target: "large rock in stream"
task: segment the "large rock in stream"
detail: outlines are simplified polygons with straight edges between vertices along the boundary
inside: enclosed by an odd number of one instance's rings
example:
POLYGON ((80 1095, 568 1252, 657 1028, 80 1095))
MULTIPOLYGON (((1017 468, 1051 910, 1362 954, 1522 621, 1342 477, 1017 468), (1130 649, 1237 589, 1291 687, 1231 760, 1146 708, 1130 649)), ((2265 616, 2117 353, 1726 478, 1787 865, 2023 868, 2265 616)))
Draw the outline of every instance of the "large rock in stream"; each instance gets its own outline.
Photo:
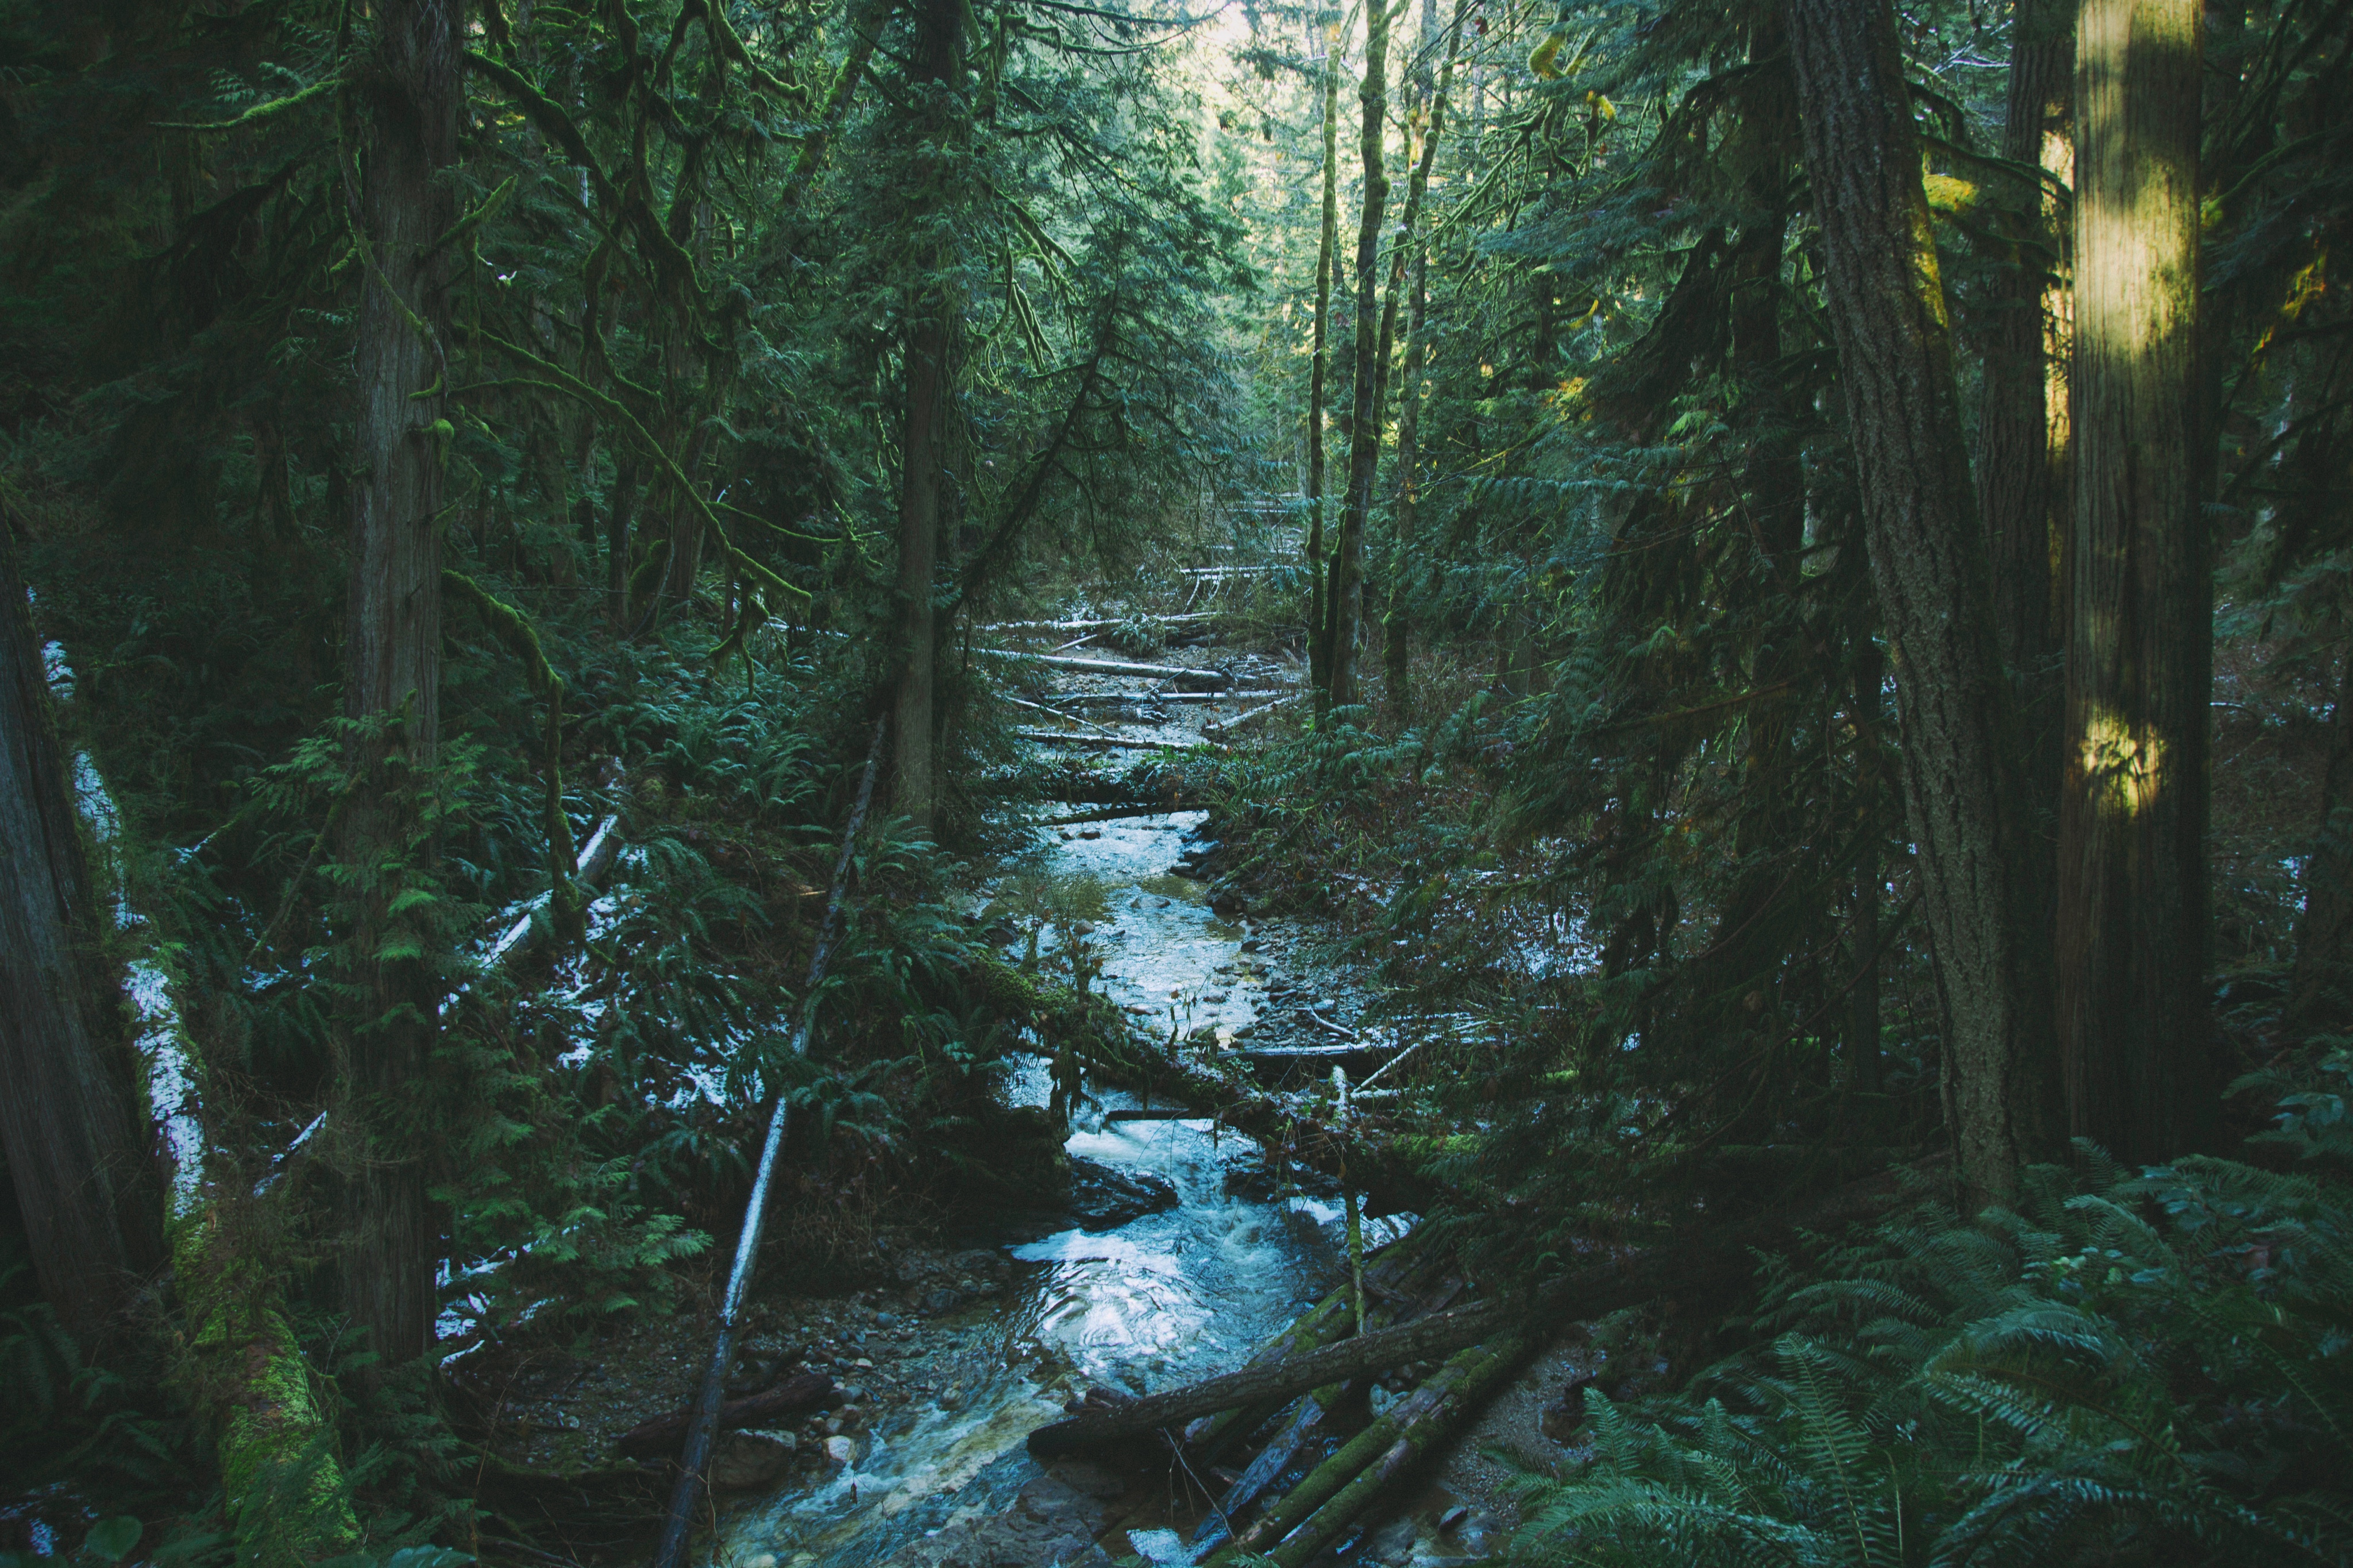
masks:
POLYGON ((1092 1160, 1073 1155, 1070 1161, 1071 1186, 1070 1213, 1082 1229, 1092 1232, 1113 1229, 1147 1215, 1176 1208, 1179 1199, 1173 1181, 1155 1173, 1125 1171, 1092 1160))

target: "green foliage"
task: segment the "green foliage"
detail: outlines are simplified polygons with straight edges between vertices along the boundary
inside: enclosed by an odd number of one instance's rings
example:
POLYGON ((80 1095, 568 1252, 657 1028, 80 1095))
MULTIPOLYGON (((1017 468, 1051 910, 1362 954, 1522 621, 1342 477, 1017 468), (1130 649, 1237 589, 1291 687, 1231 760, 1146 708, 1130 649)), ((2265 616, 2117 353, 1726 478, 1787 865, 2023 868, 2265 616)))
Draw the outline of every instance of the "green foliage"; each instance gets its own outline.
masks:
POLYGON ((1592 1457, 1569 1479, 1525 1482, 1532 1510, 1513 1553, 1524 1563, 1650 1563, 1662 1549, 1682 1562, 1839 1563, 2343 1563, 2353 1544, 2340 1484, 2353 1418, 2353 1194, 2338 1183, 2201 1157, 2123 1177, 2087 1151, 2093 1183, 2076 1193, 2057 1171, 2038 1172, 2033 1203, 2019 1214, 1989 1210, 1971 1225, 1933 1208, 1778 1268, 1758 1326, 1778 1331, 1767 1346, 1709 1369, 1688 1392, 1620 1406, 1587 1389, 1592 1457))

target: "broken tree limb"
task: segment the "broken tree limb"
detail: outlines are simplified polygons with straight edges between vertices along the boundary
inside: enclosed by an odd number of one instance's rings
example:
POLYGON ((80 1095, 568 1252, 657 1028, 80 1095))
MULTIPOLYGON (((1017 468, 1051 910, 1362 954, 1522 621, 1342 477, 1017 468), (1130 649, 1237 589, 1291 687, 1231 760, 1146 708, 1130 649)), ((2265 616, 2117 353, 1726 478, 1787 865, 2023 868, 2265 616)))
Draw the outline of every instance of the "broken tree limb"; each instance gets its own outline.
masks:
POLYGON ((1942 1156, 1847 1184, 1804 1206, 1770 1211, 1748 1221, 1671 1239, 1650 1248, 1573 1267, 1530 1300, 1489 1301, 1465 1307, 1136 1400, 1124 1405, 1039 1427, 1029 1438, 1032 1454, 1048 1458, 1232 1406, 1286 1399, 1329 1383, 1461 1349, 1528 1321, 1585 1321, 1662 1296, 1737 1289, 1750 1279, 1757 1254, 1787 1246, 1800 1230, 1828 1232, 1885 1215, 1905 1202, 1915 1201, 1949 1163, 1942 1156))
MULTIPOLYGON (((829 1375, 804 1371, 793 1375, 768 1391, 723 1404, 716 1418, 716 1430, 724 1431, 754 1426, 779 1416, 796 1415, 837 1403, 840 1394, 829 1375)), ((676 1451, 683 1443, 694 1414, 693 1406, 685 1406, 646 1420, 623 1434, 617 1443, 617 1453, 628 1458, 643 1458, 676 1451)))
POLYGON ((1212 1514, 1202 1520, 1188 1543, 1197 1555, 1213 1549, 1232 1538, 1234 1519, 1244 1512, 1264 1489, 1287 1468, 1327 1410, 1324 1405, 1312 1394, 1301 1397, 1291 1407, 1281 1429, 1218 1500, 1212 1514))
POLYGON ((985 631, 1039 630, 1044 631, 1091 631, 1107 629, 1132 624, 1156 625, 1176 625, 1229 618, 1227 612, 1197 612, 1163 616, 1143 616, 1127 620, 1111 619, 1036 620, 1002 622, 986 625, 976 628, 985 631))
POLYGON ((1258 708, 1248 710, 1226 721, 1203 725, 1205 732, 1213 729, 1221 733, 1229 733, 1292 702, 1299 700, 1299 693, 1280 696, 1258 708))

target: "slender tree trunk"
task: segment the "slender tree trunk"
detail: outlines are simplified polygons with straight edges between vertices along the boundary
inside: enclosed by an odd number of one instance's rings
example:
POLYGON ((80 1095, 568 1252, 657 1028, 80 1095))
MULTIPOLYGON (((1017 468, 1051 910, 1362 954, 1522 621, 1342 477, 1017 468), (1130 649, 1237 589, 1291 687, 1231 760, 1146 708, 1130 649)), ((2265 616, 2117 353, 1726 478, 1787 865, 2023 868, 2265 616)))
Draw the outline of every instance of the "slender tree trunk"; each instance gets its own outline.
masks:
MULTIPOLYGON (((2056 943, 2057 816, 2061 788, 2064 643, 2063 578, 2072 501, 2068 382, 2072 301, 2066 261, 2071 237, 2064 206, 2052 184, 2019 181, 2008 195, 2024 213, 2010 221, 2012 242, 1994 289, 1993 322, 1986 337, 1977 463, 1978 494, 1989 543, 1996 621, 2021 725, 2024 788, 2035 837, 2036 931, 2045 943, 2056 943)), ((2061 186, 2073 180, 2073 7, 2069 0, 2030 0, 2017 11, 2001 150, 2006 159, 2045 171, 2061 186)))
POLYGON ((1355 266, 1354 392, 1348 476, 1327 593, 1328 688, 1333 707, 1351 706, 1359 700, 1356 669, 1363 616, 1365 535, 1382 440, 1383 337, 1379 304, 1378 251, 1388 186, 1384 157, 1389 0, 1366 0, 1367 39, 1361 100, 1362 205, 1355 266))
POLYGON ((435 1033, 437 967, 423 956, 433 941, 395 912, 405 876, 432 858, 419 826, 417 793, 436 754, 441 583, 438 538, 443 506, 448 252, 433 246, 454 224, 454 204, 436 174, 453 161, 461 94, 462 12, 454 0, 384 0, 375 9, 377 37, 361 85, 370 113, 363 195, 370 260, 356 335, 358 480, 352 492, 344 713, 388 726, 355 750, 353 763, 367 779, 344 817, 343 857, 351 865, 396 868, 357 890, 356 990, 343 1029, 346 1104, 338 1119, 351 1166, 345 1191, 345 1310, 386 1366, 422 1353, 432 1335, 438 1232, 427 1195, 423 1119, 417 1102, 435 1033))
MULTIPOLYGON (((2005 268, 1997 281, 1984 362, 1985 389, 1977 461, 1978 493, 1993 563, 1993 596, 2003 653, 2014 674, 2031 686, 2048 686, 2064 651, 2057 563, 2063 548, 2069 508, 2067 370, 2071 303, 2064 260, 2070 237, 2059 197, 2049 184, 2029 187, 2022 181, 2009 196, 2033 215, 2016 220, 2005 268)), ((2041 168, 2062 185, 2073 180, 2073 9, 2067 0, 2030 0, 2017 13, 2001 153, 2015 163, 2041 168)), ((2046 730, 2052 770, 2035 792, 2056 802, 2057 705, 2040 715, 2031 701, 2023 711, 2046 730)))
POLYGON ((1984 537, 1974 506, 1952 364, 1950 327, 1921 179, 1920 149, 1889 0, 1790 0, 1788 29, 1841 371, 1861 486, 1871 567, 1897 673, 1906 805, 1918 858, 1925 915, 1950 1031, 1946 1052, 1960 1178, 1970 1202, 2013 1195, 2020 1164, 2053 1152, 2049 985, 2044 950, 2031 940, 2031 838, 2015 766, 2015 729, 2000 669, 1984 537))
POLYGON ((1337 242, 1337 87, 1345 34, 1336 25, 1327 32, 1323 102, 1323 191, 1308 416, 1308 468, 1305 500, 1309 512, 1306 553, 1310 589, 1308 626, 1310 683, 1320 706, 1328 692, 1328 640, 1324 564, 1325 451, 1325 404, 1330 356, 1329 327, 1337 242))
MULTIPOLYGON (((1409 271, 1411 281, 1400 385, 1392 550, 1383 646, 1387 693, 1392 710, 1402 720, 1408 710, 1410 636, 1407 575, 1411 563, 1416 518, 1419 387, 1427 319, 1428 242, 1419 224, 1441 133, 1466 5, 1459 3, 1446 37, 1446 57, 1432 86, 1426 59, 1416 75, 1426 106, 1420 125, 1420 142, 1410 175, 1401 231, 1384 308, 1379 361, 1386 378, 1401 288, 1409 271)), ((1424 0, 1421 45, 1426 52, 1435 41, 1435 0, 1424 0)))
POLYGON ((2300 878, 2305 904, 2296 924, 2295 963, 2285 1019, 2293 1029, 2334 1025, 2353 1014, 2353 984, 2348 984, 2348 937, 2353 937, 2353 650, 2344 654, 2331 722, 2330 748, 2320 800, 2319 829, 2300 878))
POLYGON ((1865 1093, 1878 1093, 1883 1086, 1881 965, 1878 957, 1883 879, 1881 821, 1888 773, 1883 741, 1884 661, 1875 643, 1866 641, 1858 650, 1853 679, 1852 707, 1860 840, 1854 868, 1854 916, 1852 949, 1857 974, 1849 999, 1848 1052, 1853 1087, 1865 1093))
POLYGON ((816 131, 804 141, 786 191, 786 200, 797 200, 822 167, 831 142, 838 134, 868 68, 881 32, 891 20, 894 0, 866 0, 851 16, 849 47, 842 68, 830 90, 816 131))
POLYGON ((2211 1122, 2207 825, 2211 640, 2211 571, 2200 511, 2197 324, 2201 7, 2198 0, 2084 0, 2077 29, 2074 408, 2076 469, 2058 890, 2059 1011, 2072 1131, 2128 1162, 2158 1161, 2196 1146, 2211 1122))
POLYGON ((161 1258, 160 1197, 152 1193, 132 1068, 100 945, 103 919, 84 853, 64 752, 54 724, 43 661, 4 518, 0 518, 0 1138, 40 1290, 76 1335, 88 1339, 114 1319, 161 1258))
POLYGON ((608 622, 617 632, 629 626, 628 588, 632 512, 638 490, 636 459, 625 456, 618 460, 610 496, 607 524, 607 610, 608 622))
MULTIPOLYGON (((928 827, 935 803, 934 718, 937 633, 934 605, 941 519, 951 303, 934 258, 934 275, 917 280, 905 351, 905 385, 898 585, 902 662, 895 709, 896 803, 901 813, 928 827)), ((962 8, 956 0, 928 0, 922 12, 914 78, 939 95, 955 90, 961 76, 962 8)), ((924 105, 934 142, 946 134, 947 116, 935 98, 924 105)), ((944 169, 934 169, 920 200, 947 200, 944 169)))

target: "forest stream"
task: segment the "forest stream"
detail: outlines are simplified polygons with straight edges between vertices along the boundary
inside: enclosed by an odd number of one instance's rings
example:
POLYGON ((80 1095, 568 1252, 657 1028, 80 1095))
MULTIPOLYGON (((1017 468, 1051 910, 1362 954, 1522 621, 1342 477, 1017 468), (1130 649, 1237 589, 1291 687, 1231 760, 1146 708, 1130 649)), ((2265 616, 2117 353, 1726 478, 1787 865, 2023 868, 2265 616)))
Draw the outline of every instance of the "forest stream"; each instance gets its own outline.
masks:
MULTIPOLYGON (((1015 1262, 1014 1286, 942 1325, 964 1340, 974 1380, 953 1395, 902 1407, 855 1440, 855 1458, 813 1488, 802 1485, 741 1501, 722 1518, 712 1562, 727 1568, 855 1568, 883 1563, 1100 1562, 1091 1538, 1107 1531, 1113 1552, 1173 1549, 1170 1525, 1190 1527, 1202 1495, 1088 1463, 1042 1468, 1020 1446, 1029 1429, 1060 1416, 1070 1392, 1091 1385, 1145 1393, 1235 1366, 1345 1275, 1341 1205, 1335 1197, 1278 1192, 1256 1144, 1204 1119, 1109 1121, 1111 1112, 1146 1109, 1136 1094, 1091 1085, 1066 1145, 1081 1174, 1106 1166, 1166 1205, 1105 1229, 1013 1225, 976 1237, 1015 1262)), ((1099 878, 1112 908, 1089 937, 1102 951, 1101 987, 1134 1015, 1150 1014, 1185 1029, 1246 1027, 1269 1007, 1265 945, 1285 939, 1217 917, 1201 885, 1169 872, 1182 838, 1203 816, 1188 812, 1118 819, 1052 839, 1045 868, 1051 874, 1099 878)), ((1048 1063, 1029 1056, 1005 1089, 1012 1103, 1046 1105, 1050 1092, 1048 1063)), ((1402 1232, 1410 1215, 1369 1221, 1368 1245, 1402 1232)))

